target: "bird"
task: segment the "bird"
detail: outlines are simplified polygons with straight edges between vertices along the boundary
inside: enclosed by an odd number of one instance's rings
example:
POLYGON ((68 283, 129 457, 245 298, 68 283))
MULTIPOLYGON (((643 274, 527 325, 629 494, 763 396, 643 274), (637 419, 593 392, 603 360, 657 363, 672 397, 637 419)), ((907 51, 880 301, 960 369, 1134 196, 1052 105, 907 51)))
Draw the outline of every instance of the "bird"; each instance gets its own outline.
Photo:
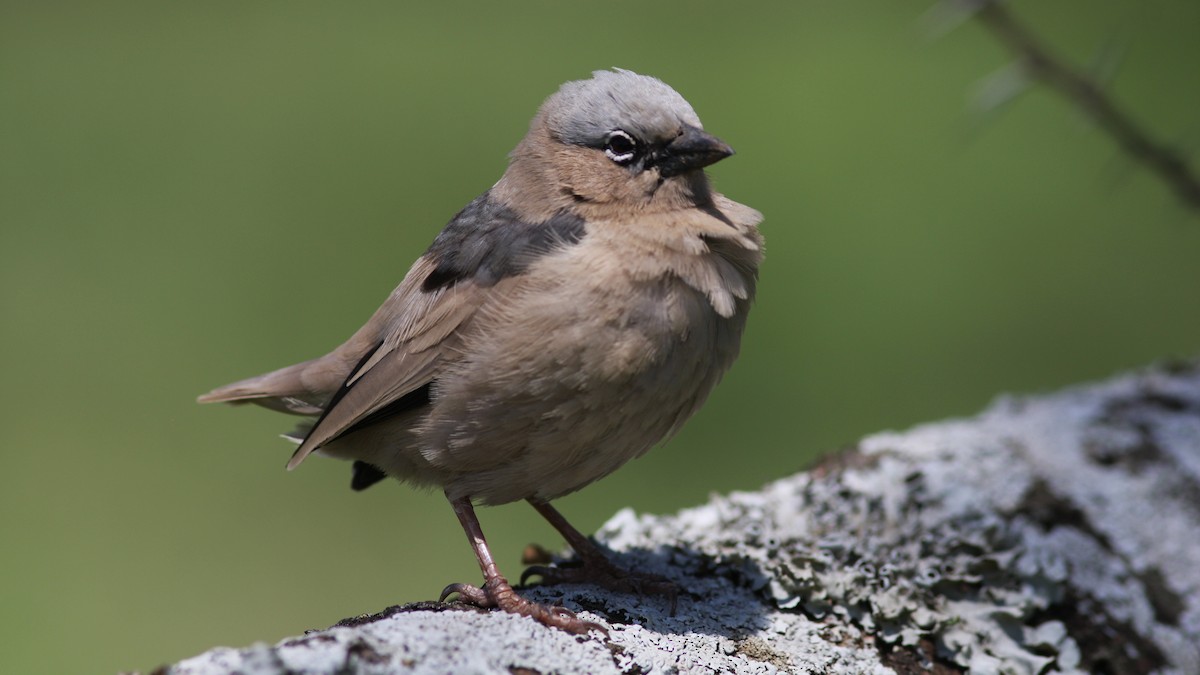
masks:
POLYGON ((352 462, 351 488, 361 491, 389 477, 410 485, 441 488, 463 527, 483 574, 483 585, 449 584, 440 596, 533 618, 544 625, 577 634, 603 628, 565 609, 528 601, 517 592, 494 561, 473 508, 526 500, 560 532, 584 564, 578 568, 529 568, 545 582, 590 581, 618 590, 669 595, 674 612, 676 587, 661 577, 621 569, 552 506, 551 501, 587 486, 668 439, 698 410, 738 355, 764 254, 759 212, 715 192, 703 169, 734 154, 730 145, 705 131, 690 103, 660 79, 614 67, 564 84, 542 103, 498 181, 454 215, 365 325, 327 355, 224 386, 199 397, 198 402, 250 403, 305 418, 290 438, 298 444, 287 466, 290 471, 314 453, 352 462))

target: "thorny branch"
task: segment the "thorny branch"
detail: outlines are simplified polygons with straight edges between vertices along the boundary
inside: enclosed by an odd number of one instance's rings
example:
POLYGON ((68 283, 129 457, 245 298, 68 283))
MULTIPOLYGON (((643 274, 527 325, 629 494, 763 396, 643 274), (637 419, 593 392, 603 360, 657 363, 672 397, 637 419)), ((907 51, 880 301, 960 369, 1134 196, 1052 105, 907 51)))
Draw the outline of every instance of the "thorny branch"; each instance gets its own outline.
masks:
POLYGON ((1185 158, 1173 148, 1153 140, 1091 79, 1075 71, 1047 51, 1024 25, 1018 22, 1002 0, 972 0, 969 4, 979 22, 1013 53, 1027 76, 1046 85, 1066 98, 1113 138, 1122 149, 1157 175, 1191 208, 1200 211, 1200 181, 1185 158))

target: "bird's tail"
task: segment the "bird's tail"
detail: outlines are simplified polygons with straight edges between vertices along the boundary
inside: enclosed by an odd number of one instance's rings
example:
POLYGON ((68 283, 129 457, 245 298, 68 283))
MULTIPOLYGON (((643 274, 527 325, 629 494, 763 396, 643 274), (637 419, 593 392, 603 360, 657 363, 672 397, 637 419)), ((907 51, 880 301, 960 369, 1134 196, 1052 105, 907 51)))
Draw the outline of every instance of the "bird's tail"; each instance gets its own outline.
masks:
POLYGON ((303 376, 321 368, 321 358, 287 367, 262 375, 235 382, 216 389, 197 398, 198 403, 226 402, 235 404, 254 403, 277 411, 300 415, 320 415, 328 397, 305 386, 303 376))

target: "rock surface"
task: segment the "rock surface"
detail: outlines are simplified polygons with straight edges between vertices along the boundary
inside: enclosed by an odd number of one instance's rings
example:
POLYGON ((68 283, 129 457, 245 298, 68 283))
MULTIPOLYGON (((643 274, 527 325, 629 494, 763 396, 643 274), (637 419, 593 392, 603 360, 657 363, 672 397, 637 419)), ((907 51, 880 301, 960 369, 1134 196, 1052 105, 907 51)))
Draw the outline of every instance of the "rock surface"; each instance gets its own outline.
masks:
POLYGON ((760 492, 731 494, 669 517, 618 512, 597 535, 621 564, 670 577, 687 589, 672 617, 664 600, 609 593, 586 585, 527 589, 530 599, 562 604, 610 631, 577 638, 516 617, 435 602, 396 607, 272 645, 217 649, 159 670, 177 675, 244 673, 652 673, 697 672, 776 673, 1066 673, 1200 673, 1200 364, 1163 366, 1043 397, 1002 397, 980 416, 874 435, 808 471, 768 485, 760 492))

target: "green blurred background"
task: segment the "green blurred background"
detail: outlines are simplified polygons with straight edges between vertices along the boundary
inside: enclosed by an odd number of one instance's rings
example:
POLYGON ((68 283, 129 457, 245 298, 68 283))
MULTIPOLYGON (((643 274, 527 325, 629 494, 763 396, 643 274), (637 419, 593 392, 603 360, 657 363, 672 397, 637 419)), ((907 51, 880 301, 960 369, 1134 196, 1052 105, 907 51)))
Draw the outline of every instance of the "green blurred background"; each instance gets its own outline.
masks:
MULTIPOLYGON (((562 82, 614 65, 658 76, 677 88, 739 155, 711 169, 719 190, 764 212, 769 254, 742 358, 703 411, 673 442, 559 505, 588 532, 622 506, 661 513, 701 502, 710 493, 757 487, 867 433, 977 411, 998 393, 1051 390, 1171 356, 1196 354, 1200 336, 1200 221, 1053 94, 1035 89, 986 120, 969 114, 971 93, 1009 57, 972 22, 932 40, 920 21, 933 2, 787 1, 754 4, 690 1, 637 3, 451 2, 418 7, 392 2, 2 3, 0 12, 0 350, 6 387, 0 431, 0 670, 7 672, 111 672, 174 661, 210 647, 276 639, 399 602, 433 598, 448 581, 476 581, 479 572, 444 498, 391 484, 352 494, 347 465, 323 459, 284 473, 291 446, 274 436, 293 421, 262 410, 196 406, 192 398, 214 386, 323 353, 368 317, 452 213, 495 181, 538 104, 562 82)), ((1058 53, 1082 64, 1113 39, 1127 48, 1110 90, 1155 135, 1186 147, 1200 135, 1200 2, 1016 2, 1014 7, 1058 53)), ((525 543, 561 541, 527 506, 484 509, 481 517, 504 570, 515 577, 525 543)))

